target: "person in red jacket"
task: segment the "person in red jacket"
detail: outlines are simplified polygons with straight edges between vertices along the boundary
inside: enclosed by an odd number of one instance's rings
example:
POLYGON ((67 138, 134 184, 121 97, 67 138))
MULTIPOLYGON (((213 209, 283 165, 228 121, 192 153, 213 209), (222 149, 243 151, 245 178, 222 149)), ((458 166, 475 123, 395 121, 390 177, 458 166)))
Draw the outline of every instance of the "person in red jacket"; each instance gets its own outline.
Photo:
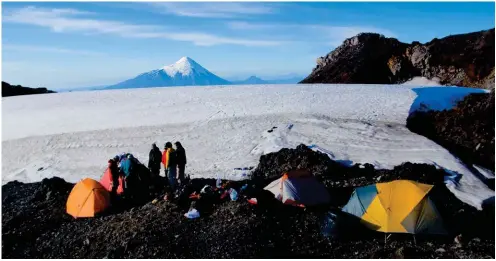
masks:
POLYGON ((115 159, 110 159, 108 162, 108 168, 110 171, 111 176, 112 180, 112 186, 111 193, 112 199, 116 199, 115 198, 117 195, 117 191, 119 184, 119 179, 120 175, 119 170, 116 159, 114 158, 115 159))

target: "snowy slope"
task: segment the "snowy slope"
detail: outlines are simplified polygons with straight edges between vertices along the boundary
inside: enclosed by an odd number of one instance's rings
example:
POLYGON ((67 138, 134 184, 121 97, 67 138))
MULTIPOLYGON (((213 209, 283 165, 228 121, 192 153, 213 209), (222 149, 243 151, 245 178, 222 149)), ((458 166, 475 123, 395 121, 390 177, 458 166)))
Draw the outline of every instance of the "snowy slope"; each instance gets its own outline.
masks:
POLYGON ((331 153, 331 157, 348 164, 359 163, 370 163, 379 168, 391 168, 406 161, 432 164, 450 171, 463 175, 459 182, 447 181, 450 189, 458 198, 479 208, 483 200, 495 196, 493 192, 474 174, 446 150, 426 138, 410 132, 404 125, 412 107, 421 104, 449 107, 453 104, 452 93, 458 99, 471 92, 480 92, 475 89, 442 87, 430 93, 429 88, 413 88, 409 86, 349 85, 257 85, 248 86, 159 88, 52 94, 48 95, 15 97, 3 99, 3 126, 2 183, 17 179, 28 183, 56 175, 75 182, 84 177, 100 178, 105 168, 107 159, 121 152, 129 151, 146 163, 151 142, 181 141, 187 150, 188 160, 187 172, 194 177, 212 177, 239 178, 233 168, 256 166, 260 155, 278 150, 285 147, 294 147, 301 143, 317 145, 331 153), (434 94, 438 99, 450 101, 444 103, 428 95, 434 94))
POLYGON ((229 84, 229 82, 208 71, 192 59, 188 57, 183 57, 172 65, 165 66, 165 67, 141 74, 134 78, 105 88, 103 89, 116 89, 139 88, 155 87, 174 86, 210 85, 222 85, 229 84))

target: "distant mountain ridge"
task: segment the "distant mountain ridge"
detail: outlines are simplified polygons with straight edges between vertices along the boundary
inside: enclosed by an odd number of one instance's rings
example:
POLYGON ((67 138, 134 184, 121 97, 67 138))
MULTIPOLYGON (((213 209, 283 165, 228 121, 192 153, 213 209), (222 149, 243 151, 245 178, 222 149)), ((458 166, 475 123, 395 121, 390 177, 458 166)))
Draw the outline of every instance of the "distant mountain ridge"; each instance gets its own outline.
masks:
POLYGON ((240 81, 233 81, 230 83, 237 85, 241 85, 258 84, 267 84, 270 82, 261 79, 261 78, 254 76, 250 76, 250 77, 244 80, 240 81))
POLYGON ((232 84, 237 85, 247 85, 268 84, 295 84, 301 81, 304 77, 291 77, 287 78, 281 77, 280 79, 266 80, 260 78, 256 76, 250 76, 250 77, 244 80, 240 81, 232 81, 232 84))
POLYGON ((17 96, 22 95, 43 94, 52 93, 56 93, 56 92, 43 87, 39 88, 36 88, 24 87, 20 85, 12 85, 6 82, 2 82, 2 97, 17 96))
MULTIPOLYGON (((97 88, 101 90, 116 89, 140 88, 159 87, 186 86, 224 85, 247 85, 270 84, 296 84, 304 78, 295 76, 291 77, 273 80, 264 80, 256 76, 251 76, 245 80, 237 81, 229 81, 214 74, 209 71, 192 59, 188 57, 183 57, 173 64, 141 74, 131 79, 109 86, 97 88)), ((91 89, 96 90, 93 88, 86 88, 91 89)))

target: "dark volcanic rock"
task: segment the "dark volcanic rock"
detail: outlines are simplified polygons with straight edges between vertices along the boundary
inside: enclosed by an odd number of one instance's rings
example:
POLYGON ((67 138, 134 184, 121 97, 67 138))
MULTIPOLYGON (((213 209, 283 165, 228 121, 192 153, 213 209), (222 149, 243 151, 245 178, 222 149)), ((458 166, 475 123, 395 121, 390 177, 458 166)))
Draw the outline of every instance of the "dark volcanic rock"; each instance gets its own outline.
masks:
MULTIPOLYGON (((364 33, 348 39, 340 46, 326 56, 318 59, 316 67, 311 74, 300 83, 362 83, 366 84, 379 83, 388 83, 395 82, 405 69, 398 71, 396 70, 400 67, 401 61, 392 67, 397 76, 393 75, 388 65, 388 61, 393 57, 401 57, 408 45, 400 42, 392 38, 387 38, 378 34, 364 33)), ((418 74, 418 73, 404 76, 406 80, 418 74)))
POLYGON ((412 131, 428 138, 434 141, 447 149, 468 164, 477 164, 494 171, 495 159, 495 148, 494 144, 495 128, 495 94, 493 89, 490 94, 470 94, 463 100, 458 103, 456 107, 450 110, 438 111, 417 112, 410 115, 407 121, 407 127, 412 131))
POLYGON ((301 145, 296 150, 288 149, 262 157, 256 173, 256 180, 232 182, 227 186, 237 189, 244 184, 249 184, 247 193, 241 191, 239 201, 220 200, 219 195, 214 193, 196 202, 196 208, 200 210, 201 218, 190 220, 183 216, 191 204, 184 197, 206 185, 215 185, 215 179, 192 179, 177 199, 170 203, 160 200, 122 208, 115 206, 107 213, 94 218, 74 219, 65 213, 65 203, 73 185, 57 178, 48 179, 41 182, 26 184, 11 181, 2 187, 2 258, 9 258, 396 258, 494 258, 494 211, 478 211, 458 200, 441 184, 442 172, 431 166, 407 163, 390 170, 376 170, 369 165, 365 168, 347 167, 301 145), (417 235, 415 245, 411 235, 394 234, 384 245, 384 234, 372 232, 359 227, 345 231, 337 238, 327 238, 322 234, 323 221, 329 210, 334 211, 349 199, 350 189, 355 186, 396 179, 401 177, 436 184, 432 196, 450 232, 449 236, 435 237, 417 235), (281 171, 304 165, 317 173, 334 197, 341 199, 328 206, 304 209, 280 204, 270 192, 262 190, 264 184, 281 175, 281 171), (461 248, 454 248, 453 238, 459 234, 463 235, 464 242, 461 248), (258 197, 259 205, 253 206, 246 202, 245 197, 258 197))
POLYGON ((327 155, 320 152, 316 152, 301 144, 295 149, 283 149, 275 153, 271 153, 261 156, 259 164, 253 173, 253 178, 265 180, 268 182, 280 177, 284 173, 293 169, 305 168, 309 170, 328 187, 352 187, 363 186, 379 182, 385 182, 400 179, 408 179, 430 184, 443 184, 444 176, 444 172, 430 165, 422 164, 405 163, 390 170, 375 170, 373 166, 369 164, 360 165, 358 164, 348 167, 338 162, 331 160, 327 155))
POLYGON ((55 93, 54 91, 48 90, 45 88, 33 88, 25 87, 18 85, 14 86, 2 81, 2 97, 14 96, 23 95, 38 94, 55 93))
POLYGON ((441 84, 471 87, 494 88, 495 49, 494 44, 495 38, 494 29, 484 31, 450 36, 440 39, 436 39, 424 44, 417 42, 410 44, 402 43, 393 38, 387 38, 381 35, 372 33, 363 33, 345 40, 343 44, 327 55, 317 59, 317 66, 308 77, 300 83, 348 83, 371 84, 385 84, 402 83, 416 76, 422 76, 430 79, 438 78, 441 84))

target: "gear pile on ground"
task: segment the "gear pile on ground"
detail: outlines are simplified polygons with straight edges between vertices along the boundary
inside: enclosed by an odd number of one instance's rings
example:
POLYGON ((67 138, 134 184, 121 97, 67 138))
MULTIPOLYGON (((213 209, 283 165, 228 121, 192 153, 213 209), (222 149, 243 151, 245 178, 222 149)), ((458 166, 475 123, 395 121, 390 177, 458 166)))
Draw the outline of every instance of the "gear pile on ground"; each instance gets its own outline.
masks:
POLYGON ((494 142, 495 132, 495 93, 493 88, 490 94, 470 94, 463 100, 458 103, 456 107, 451 110, 437 111, 417 112, 411 115, 407 120, 407 126, 411 131, 424 136, 434 141, 447 149, 468 164, 477 164, 493 171, 494 173, 495 159, 495 146, 494 142))
POLYGON ((237 189, 240 194, 238 201, 231 201, 228 197, 222 200, 215 197, 202 197, 195 204, 201 214, 200 218, 188 219, 183 216, 190 206, 189 193, 200 191, 206 185, 215 186, 215 179, 194 179, 181 189, 177 199, 170 202, 150 199, 147 203, 123 207, 115 206, 108 212, 95 218, 75 219, 65 213, 65 203, 73 185, 58 178, 46 179, 41 182, 28 184, 10 182, 2 187, 2 258, 306 258, 494 258, 494 209, 476 210, 458 200, 442 184, 442 172, 431 166, 407 163, 390 170, 374 170, 370 165, 347 167, 331 160, 326 156, 301 145, 296 149, 286 149, 262 157, 253 180, 230 182, 227 186, 237 189), (336 237, 327 237, 322 234, 324 221, 328 212, 339 213, 339 209, 349 198, 353 187, 394 180, 405 178, 436 185, 431 195, 451 234, 439 237, 417 235, 415 243, 411 235, 393 235, 384 244, 384 234, 358 228, 354 231, 343 231, 336 237), (330 205, 316 208, 301 208, 283 205, 269 192, 263 190, 264 185, 281 176, 284 170, 300 166, 312 170, 328 189, 333 199, 330 205), (258 205, 251 205, 245 199, 257 196, 258 205), (240 187, 246 184, 247 189, 241 192, 240 187))

